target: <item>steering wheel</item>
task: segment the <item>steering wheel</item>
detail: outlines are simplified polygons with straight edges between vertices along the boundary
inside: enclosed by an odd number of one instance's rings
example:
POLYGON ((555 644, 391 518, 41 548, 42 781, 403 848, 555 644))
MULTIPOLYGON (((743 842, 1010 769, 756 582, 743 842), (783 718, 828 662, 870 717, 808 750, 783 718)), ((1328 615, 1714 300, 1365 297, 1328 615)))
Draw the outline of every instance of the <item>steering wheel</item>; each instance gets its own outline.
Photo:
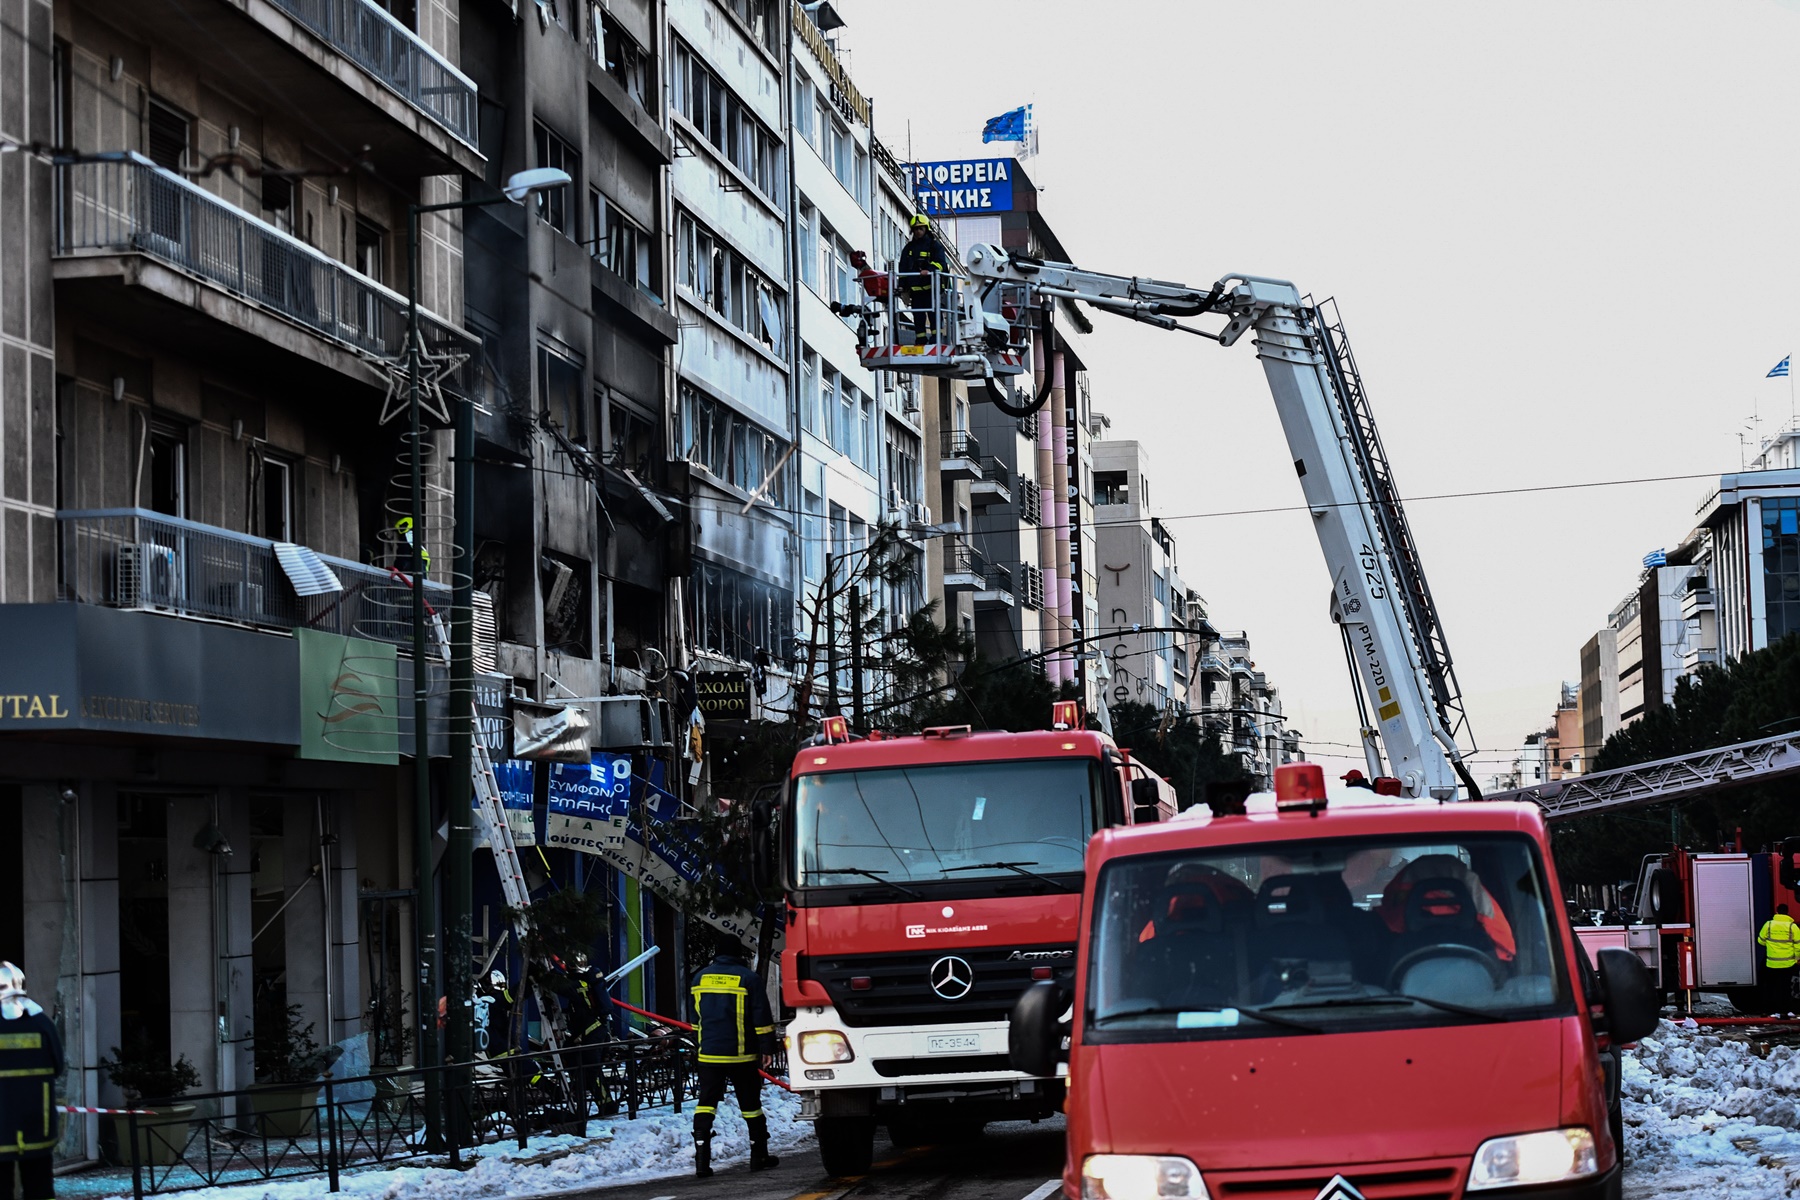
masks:
POLYGON ((1436 958, 1457 958, 1477 963, 1486 970, 1496 991, 1505 982, 1504 971, 1496 959, 1489 954, 1476 948, 1457 943, 1437 943, 1415 949, 1398 960, 1389 972, 1387 986, 1390 991, 1400 991, 1400 982, 1411 968, 1420 962, 1436 958))

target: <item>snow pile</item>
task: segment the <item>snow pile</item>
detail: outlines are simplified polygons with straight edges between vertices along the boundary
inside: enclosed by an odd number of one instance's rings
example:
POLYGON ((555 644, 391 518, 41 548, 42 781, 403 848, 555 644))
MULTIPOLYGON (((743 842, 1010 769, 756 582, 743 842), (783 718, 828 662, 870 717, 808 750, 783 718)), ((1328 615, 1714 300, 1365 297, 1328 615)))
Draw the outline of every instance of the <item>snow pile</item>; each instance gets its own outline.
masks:
MULTIPOLYGON (((477 1161, 465 1171, 433 1166, 405 1166, 343 1174, 339 1195, 367 1200, 475 1200, 492 1197, 544 1196, 687 1174, 693 1167, 692 1102, 680 1115, 665 1109, 643 1110, 635 1121, 623 1117, 588 1122, 588 1137, 548 1136, 532 1138, 524 1151, 511 1141, 471 1150, 477 1161)), ((774 1153, 810 1152, 811 1125, 798 1121, 799 1101, 792 1093, 766 1084, 761 1097, 774 1153)), ((206 1200, 326 1200, 330 1195, 326 1176, 204 1189, 206 1200)), ((712 1146, 716 1170, 749 1158, 748 1132, 731 1097, 720 1103, 712 1146)))
POLYGON ((1706 1034, 1693 1021, 1663 1022, 1654 1036, 1645 1038, 1622 1058, 1622 1089, 1627 1148, 1626 1197, 1685 1195, 1721 1200, 1782 1200, 1800 1193, 1800 1047, 1756 1045, 1744 1039, 1706 1034))

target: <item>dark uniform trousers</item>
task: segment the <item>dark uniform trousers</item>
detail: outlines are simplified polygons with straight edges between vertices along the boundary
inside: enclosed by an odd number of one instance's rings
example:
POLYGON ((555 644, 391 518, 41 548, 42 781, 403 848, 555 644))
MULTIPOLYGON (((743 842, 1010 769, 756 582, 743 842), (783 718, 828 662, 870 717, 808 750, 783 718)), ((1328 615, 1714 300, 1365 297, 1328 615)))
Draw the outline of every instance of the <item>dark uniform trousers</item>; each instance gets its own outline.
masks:
POLYGON ((0 1200, 12 1200, 15 1172, 22 1186, 23 1200, 49 1200, 54 1195, 52 1154, 60 1131, 54 1096, 55 1081, 64 1066, 60 1044, 54 1025, 45 1014, 28 1012, 13 1020, 0 1019, 0 1200))
POLYGON ((718 1104, 729 1087, 735 1092, 752 1144, 766 1144, 770 1133, 760 1105, 761 1080, 758 1069, 761 1055, 774 1052, 773 1019, 761 980, 744 962, 723 955, 701 971, 692 983, 692 1010, 696 1027, 698 1092, 693 1131, 697 1141, 708 1142, 712 1136, 718 1104))

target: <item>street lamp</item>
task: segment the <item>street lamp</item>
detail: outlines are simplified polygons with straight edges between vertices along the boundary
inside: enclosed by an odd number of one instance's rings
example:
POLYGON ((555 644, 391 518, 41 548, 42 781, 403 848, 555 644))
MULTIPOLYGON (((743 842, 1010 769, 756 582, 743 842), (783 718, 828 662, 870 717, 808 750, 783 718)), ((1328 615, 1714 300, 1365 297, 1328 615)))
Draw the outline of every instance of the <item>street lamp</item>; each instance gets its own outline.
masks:
MULTIPOLYGON (((542 167, 510 176, 499 196, 409 207, 407 259, 408 297, 407 350, 410 475, 415 832, 416 936, 418 947, 418 1066, 437 1067, 439 1058, 435 1024, 438 969, 437 906, 432 892, 428 717, 429 651, 424 593, 425 535, 421 454, 419 275, 420 218, 424 214, 523 202, 532 194, 571 184, 569 173, 542 167)), ((446 991, 447 1048, 453 1062, 466 1065, 472 1057, 472 1012, 469 1005, 472 829, 472 554, 474 437, 472 403, 466 395, 457 401, 454 422, 454 494, 450 685, 447 708, 450 719, 449 841, 445 859, 446 898, 452 921, 449 987, 446 991)), ((441 1148, 438 1076, 428 1070, 424 1078, 427 1147, 441 1148)))

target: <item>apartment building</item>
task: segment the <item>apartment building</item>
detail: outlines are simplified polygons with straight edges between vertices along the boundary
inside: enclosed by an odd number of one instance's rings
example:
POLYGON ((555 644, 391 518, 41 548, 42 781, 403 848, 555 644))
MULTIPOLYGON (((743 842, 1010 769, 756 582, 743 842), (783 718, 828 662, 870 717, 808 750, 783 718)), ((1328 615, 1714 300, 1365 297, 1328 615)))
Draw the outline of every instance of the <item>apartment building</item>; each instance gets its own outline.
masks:
MULTIPOLYGON (((450 573, 442 456, 434 442, 424 531, 406 525, 404 417, 393 366, 406 348, 407 206, 454 199, 489 170, 481 149, 479 88, 462 70, 455 5, 176 0, 28 0, 0 29, 0 44, 25 102, 0 105, 0 138, 56 151, 0 154, 0 191, 9 205, 0 247, 0 434, 5 446, 0 617, 20 698, 0 719, 0 844, 6 845, 0 955, 28 965, 36 992, 61 1021, 72 1064, 64 1091, 72 1104, 117 1103, 96 1062, 132 1032, 196 1064, 205 1089, 248 1085, 259 1014, 297 1004, 323 1042, 361 1030, 370 991, 363 942, 371 924, 410 942, 409 773, 398 766, 414 741, 396 699, 412 689, 406 620, 413 536, 432 552, 427 598, 447 605, 450 573)), ((460 222, 451 214, 426 219, 417 283, 422 336, 435 378, 454 398, 479 343, 466 327, 460 222)), ((63 1151, 92 1153, 94 1124, 73 1121, 63 1151)))

